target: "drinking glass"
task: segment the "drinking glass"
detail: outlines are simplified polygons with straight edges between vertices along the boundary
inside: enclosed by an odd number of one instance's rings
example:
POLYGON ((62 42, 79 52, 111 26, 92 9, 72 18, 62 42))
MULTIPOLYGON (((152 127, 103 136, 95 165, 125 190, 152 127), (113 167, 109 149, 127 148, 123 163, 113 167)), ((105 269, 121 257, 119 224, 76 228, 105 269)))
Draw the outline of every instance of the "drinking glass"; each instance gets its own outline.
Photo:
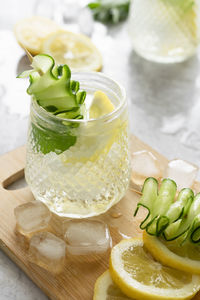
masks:
POLYGON ((196 52, 199 42, 200 5, 199 0, 133 0, 130 10, 129 23, 129 29, 130 37, 132 42, 133 48, 138 54, 147 59, 153 61, 165 63, 174 63, 183 61, 190 57, 196 52))
POLYGON ((124 89, 111 79, 101 73, 74 73, 72 78, 80 82, 80 87, 87 92, 87 97, 91 97, 96 90, 100 90, 107 94, 107 95, 116 108, 110 113, 96 119, 83 120, 63 119, 59 118, 49 113, 39 106, 36 101, 32 99, 27 147, 27 159, 25 171, 25 177, 36 199, 42 201, 49 207, 51 211, 60 216, 72 218, 84 218, 94 216, 103 213, 120 200, 125 194, 129 184, 130 174, 129 133, 129 126, 127 108, 127 103, 124 89))

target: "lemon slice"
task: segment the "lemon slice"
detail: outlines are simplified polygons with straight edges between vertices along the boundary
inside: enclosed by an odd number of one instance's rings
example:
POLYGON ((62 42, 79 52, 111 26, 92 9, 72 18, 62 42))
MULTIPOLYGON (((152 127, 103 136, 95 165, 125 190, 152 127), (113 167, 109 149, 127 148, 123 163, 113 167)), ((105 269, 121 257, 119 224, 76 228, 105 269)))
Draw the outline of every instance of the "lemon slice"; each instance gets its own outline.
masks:
POLYGON ((32 55, 35 55, 41 53, 41 44, 44 38, 51 33, 58 31, 60 28, 56 23, 51 20, 50 19, 38 16, 33 16, 33 17, 20 20, 16 25, 15 24, 14 31, 15 35, 18 42, 22 48, 26 48, 32 55))
POLYGON ((114 109, 114 106, 110 100, 104 92, 100 91, 96 91, 94 94, 94 96, 93 101, 90 107, 89 114, 89 118, 91 119, 95 119, 107 114, 111 113, 114 109))
POLYGON ((173 267, 177 269, 181 270, 195 274, 200 274, 200 249, 199 245, 191 244, 193 243, 188 243, 180 247, 180 241, 165 242, 165 241, 153 236, 151 236, 144 231, 143 236, 145 246, 154 257, 166 265, 173 267))
POLYGON ((133 298, 130 298, 128 297, 124 294, 121 291, 112 280, 109 270, 108 270, 102 274, 97 280, 95 284, 93 300, 133 300, 133 298))
POLYGON ((47 38, 43 41, 42 50, 43 52, 48 54, 54 57, 54 58, 58 64, 68 64, 71 69, 81 71, 97 71, 101 69, 102 65, 102 60, 101 55, 98 50, 89 38, 83 35, 70 32, 64 30, 60 30, 59 32, 53 33, 46 37, 47 38))
MULTIPOLYGON (((80 162, 85 163, 88 161, 95 162, 101 155, 104 156, 108 153, 113 144, 117 141, 122 130, 125 125, 121 124, 119 119, 114 120, 105 126, 105 130, 101 128, 105 125, 101 124, 100 125, 96 124, 95 126, 88 123, 82 128, 80 130, 80 135, 77 140, 76 145, 70 148, 70 156, 68 156, 68 152, 64 153, 60 156, 64 164, 69 163, 75 163, 80 162), (85 144, 85 151, 75 151, 79 149, 79 148, 83 150, 85 144)), ((114 106, 110 100, 104 92, 100 91, 96 91, 93 98, 92 103, 89 109, 89 119, 98 118, 113 111, 114 110, 114 106)))
POLYGON ((197 293, 200 288, 200 278, 198 275, 194 275, 165 266, 154 260, 150 253, 146 249, 143 245, 142 239, 128 239, 121 242, 114 247, 111 252, 110 265, 110 272, 113 280, 127 296, 134 298, 143 300, 147 299, 156 300, 167 299, 165 300, 190 299, 197 293))

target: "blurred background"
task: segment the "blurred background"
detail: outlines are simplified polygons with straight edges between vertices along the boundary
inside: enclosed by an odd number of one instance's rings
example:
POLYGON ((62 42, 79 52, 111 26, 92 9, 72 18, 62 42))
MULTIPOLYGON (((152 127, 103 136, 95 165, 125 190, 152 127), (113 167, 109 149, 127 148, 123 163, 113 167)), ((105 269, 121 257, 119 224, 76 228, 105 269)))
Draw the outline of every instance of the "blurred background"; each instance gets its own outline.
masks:
MULTIPOLYGON (((18 45, 13 29, 14 25, 23 18, 38 15, 46 17, 53 20, 63 28, 73 32, 87 35, 101 53, 103 62, 102 71, 125 87, 129 103, 130 120, 132 133, 169 159, 180 158, 191 162, 199 166, 200 162, 200 52, 198 48, 199 42, 199 7, 191 7, 191 0, 184 0, 185 6, 176 8, 169 6, 160 8, 160 3, 165 0, 152 0, 155 6, 147 6, 147 0, 135 0, 130 8, 130 1, 108 1, 109 5, 92 5, 88 7, 90 1, 74 0, 0 0, 1 7, 0 12, 0 155, 26 143, 30 99, 26 93, 27 79, 19 80, 15 77, 30 64, 23 49, 18 45), (163 45, 163 40, 168 44, 163 51, 159 50, 163 45), (172 44, 172 38, 178 43, 172 44), (154 63, 155 60, 165 63, 154 63), (183 62, 175 63, 182 60, 183 62)), ((0 280, 1 300, 8 299, 47 299, 30 281, 1 253, 0 260, 0 280)))

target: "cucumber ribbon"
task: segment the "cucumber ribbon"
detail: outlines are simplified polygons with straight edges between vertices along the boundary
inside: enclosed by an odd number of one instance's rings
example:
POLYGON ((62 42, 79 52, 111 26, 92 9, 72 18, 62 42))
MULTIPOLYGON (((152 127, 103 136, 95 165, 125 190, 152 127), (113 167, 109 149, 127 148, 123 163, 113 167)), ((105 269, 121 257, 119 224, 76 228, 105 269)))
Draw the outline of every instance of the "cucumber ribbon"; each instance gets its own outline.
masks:
POLYGON ((182 237, 182 241, 189 240, 193 243, 200 243, 200 192, 195 197, 193 191, 189 188, 185 188, 180 191, 177 197, 176 202, 175 200, 177 188, 176 183, 170 179, 163 179, 159 189, 157 179, 150 177, 145 180, 142 190, 142 194, 134 214, 136 216, 140 207, 144 207, 147 211, 147 215, 140 225, 141 230, 145 230, 148 234, 156 236, 163 236, 166 241, 171 241, 182 237))
MULTIPOLYGON (((17 76, 21 78, 29 77, 30 84, 27 90, 27 93, 32 96, 33 100, 35 101, 48 112, 60 118, 69 119, 83 119, 83 115, 81 113, 81 107, 85 100, 86 96, 86 91, 79 91, 79 82, 71 80, 71 71, 67 65, 55 65, 54 59, 50 56, 46 54, 39 54, 33 58, 32 69, 24 72, 17 76)), ((51 152, 51 151, 59 154, 66 150, 76 143, 76 137, 71 129, 80 125, 69 121, 62 121, 64 129, 60 132, 54 128, 47 128, 50 126, 45 126, 42 121, 35 123, 31 122, 32 133, 36 150, 45 154, 51 152)))

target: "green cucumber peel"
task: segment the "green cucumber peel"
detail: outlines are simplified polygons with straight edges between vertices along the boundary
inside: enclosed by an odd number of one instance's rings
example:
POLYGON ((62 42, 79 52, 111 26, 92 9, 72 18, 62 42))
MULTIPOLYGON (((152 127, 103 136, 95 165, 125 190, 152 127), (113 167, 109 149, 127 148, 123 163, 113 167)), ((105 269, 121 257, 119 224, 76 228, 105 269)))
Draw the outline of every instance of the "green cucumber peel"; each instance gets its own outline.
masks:
POLYGON ((188 212, 193 200, 194 194, 192 190, 188 188, 184 188, 179 192, 177 200, 170 206, 168 212, 167 210, 166 216, 170 219, 170 223, 176 222, 178 220, 182 217, 185 217, 188 212))
POLYGON ((71 80, 71 72, 68 66, 66 65, 55 66, 54 59, 50 56, 45 54, 41 54, 34 57, 32 64, 33 70, 25 71, 18 76, 20 78, 24 78, 28 76, 30 80, 30 84, 27 90, 28 94, 34 97, 34 98, 39 104, 41 106, 48 111, 50 111, 47 107, 56 107, 57 109, 50 112, 58 114, 58 113, 64 111, 70 111, 80 107, 84 103, 86 95, 86 91, 79 91, 79 82, 71 80))
POLYGON ((146 230, 149 234, 159 236, 168 225, 170 221, 168 217, 165 215, 173 201, 175 196, 177 187, 175 182, 173 180, 167 179, 163 179, 159 190, 158 195, 154 200, 152 212, 152 216, 153 220, 147 225, 146 230))
POLYGON ((172 180, 168 179, 164 179, 158 193, 158 181, 154 178, 147 178, 144 183, 142 191, 142 196, 138 204, 134 215, 136 215, 139 208, 141 205, 147 209, 148 213, 146 217, 142 223, 141 222, 140 228, 147 231, 150 235, 154 235, 158 236, 165 229, 169 223, 169 218, 165 214, 169 208, 173 201, 176 193, 176 183, 172 180))
POLYGON ((158 191, 158 183, 156 179, 151 177, 150 177, 145 180, 142 190, 142 196, 139 203, 138 202, 137 207, 134 213, 134 216, 136 216, 138 212, 140 207, 144 207, 148 212, 146 217, 142 222, 140 225, 140 227, 142 230, 146 228, 147 225, 152 218, 151 213, 152 212, 154 199, 157 197, 158 191))
POLYGON ((186 189, 182 189, 179 194, 177 199, 172 205, 168 211, 167 213, 171 219, 171 223, 167 229, 163 232, 164 237, 167 241, 171 241, 174 240, 182 235, 188 231, 190 226, 190 222, 186 222, 186 218, 191 206, 194 199, 194 194, 192 190, 188 188, 186 189))
POLYGON ((198 214, 195 218, 193 222, 192 228, 190 236, 191 241, 194 243, 199 243, 200 241, 200 214, 198 214))
POLYGON ((145 230, 148 234, 156 236, 162 236, 166 241, 170 241, 178 239, 182 241, 182 243, 189 241, 193 243, 200 243, 200 192, 195 197, 193 191, 189 188, 182 189, 179 193, 176 201, 175 202, 176 190, 176 183, 170 179, 163 179, 159 191, 158 190, 158 183, 156 179, 152 178, 147 178, 144 183, 142 190, 142 194, 134 214, 135 217, 138 211, 141 206, 147 210, 147 214, 144 220, 140 223, 140 229, 145 230))
POLYGON ((53 58, 46 54, 39 54, 33 58, 32 66, 32 70, 25 71, 18 76, 18 78, 22 78, 29 77, 30 84, 27 90, 27 93, 32 96, 33 101, 37 101, 38 104, 48 112, 60 118, 69 120, 63 120, 62 123, 66 128, 64 133, 60 134, 49 129, 45 128, 41 125, 37 125, 31 124, 32 127, 33 137, 35 141, 37 150, 42 152, 44 154, 48 153, 52 151, 58 154, 66 150, 76 142, 76 137, 71 133, 71 129, 79 126, 80 123, 70 122, 70 120, 79 119, 83 119, 82 110, 81 109, 86 97, 86 91, 79 91, 80 83, 71 79, 71 71, 67 65, 60 65, 56 66, 53 58))

